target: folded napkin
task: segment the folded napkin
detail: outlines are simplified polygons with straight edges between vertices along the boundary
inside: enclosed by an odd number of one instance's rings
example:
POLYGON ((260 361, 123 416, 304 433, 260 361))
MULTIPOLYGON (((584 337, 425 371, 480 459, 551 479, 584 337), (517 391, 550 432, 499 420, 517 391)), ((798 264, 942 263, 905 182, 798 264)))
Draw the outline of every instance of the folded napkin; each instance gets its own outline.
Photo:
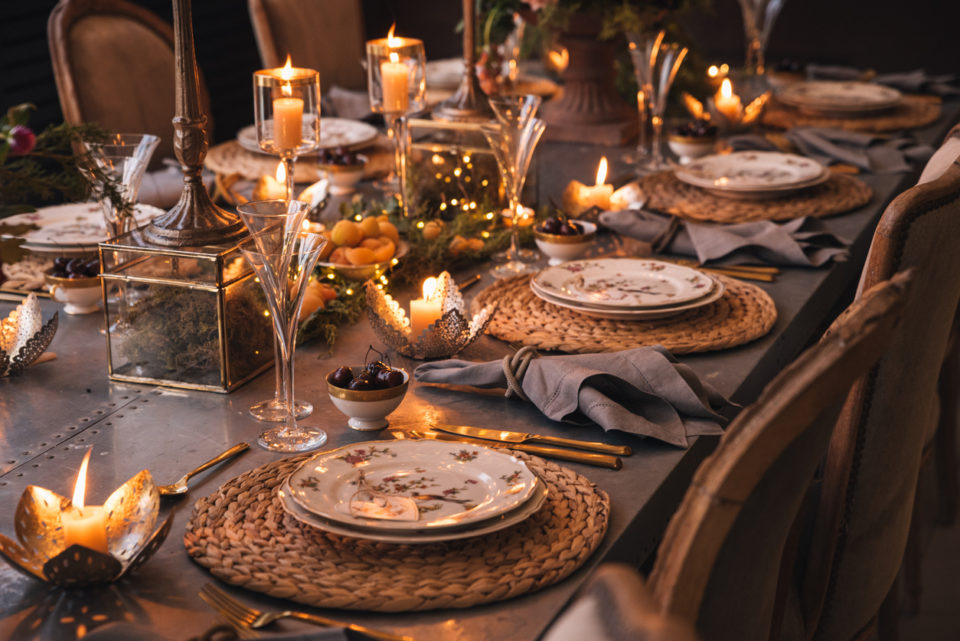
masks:
MULTIPOLYGON (((97 627, 83 638, 89 641, 171 641, 171 639, 159 635, 145 626, 128 622, 113 622, 97 627)), ((258 630, 262 638, 272 641, 353 641, 369 638, 365 635, 354 633, 348 634, 343 628, 316 628, 293 633, 285 632, 272 634, 265 630, 258 630)), ((198 637, 193 637, 188 641, 233 641, 239 638, 230 626, 220 624, 211 628, 198 637)), ((184 641, 178 637, 177 641, 184 641)))
MULTIPOLYGON (((800 153, 823 164, 847 163, 867 172, 878 174, 910 171, 910 161, 924 161, 932 155, 934 149, 928 145, 917 144, 912 137, 902 136, 894 138, 836 128, 816 127, 796 127, 785 132, 785 136, 797 149, 800 153)), ((728 142, 735 151, 758 150, 777 151, 776 146, 762 135, 746 134, 729 138, 728 142)))
MULTIPOLYGON (((952 74, 934 75, 927 74, 922 68, 910 71, 875 75, 868 81, 892 87, 907 93, 922 94, 931 94, 943 96, 960 94, 960 88, 953 84, 956 80, 956 76, 952 74)), ((854 67, 835 65, 824 65, 808 64, 807 69, 807 75, 810 79, 858 81, 865 78, 865 71, 854 67)))
POLYGON ((537 353, 528 347, 501 361, 477 363, 454 359, 424 363, 414 370, 415 379, 422 382, 457 384, 486 388, 508 386, 508 371, 519 380, 520 392, 551 420, 580 424, 593 422, 608 430, 618 430, 651 437, 681 447, 687 447, 691 436, 720 434, 727 421, 724 414, 736 407, 709 385, 700 381, 689 367, 680 363, 664 348, 656 346, 639 348, 613 353, 528 357, 537 353))
POLYGON ((322 111, 324 115, 356 120, 362 120, 368 118, 372 115, 368 93, 346 89, 333 85, 322 97, 322 111))
MULTIPOLYGON (((702 263, 735 264, 758 259, 770 264, 818 267, 832 260, 840 262, 846 260, 848 241, 827 232, 822 222, 816 218, 802 217, 780 224, 768 220, 735 224, 711 224, 681 221, 672 240, 661 246, 660 252, 694 256, 702 263)), ((599 218, 602 225, 621 234, 654 244, 669 233, 672 217, 643 210, 604 211, 599 218)))

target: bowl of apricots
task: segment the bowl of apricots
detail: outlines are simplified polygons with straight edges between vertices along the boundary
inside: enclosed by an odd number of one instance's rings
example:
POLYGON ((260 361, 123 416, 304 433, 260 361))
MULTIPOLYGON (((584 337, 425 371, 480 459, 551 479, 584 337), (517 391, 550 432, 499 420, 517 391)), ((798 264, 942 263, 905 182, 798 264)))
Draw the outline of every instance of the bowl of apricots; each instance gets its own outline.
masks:
POLYGON ((399 259, 410 249, 406 242, 400 239, 397 229, 389 220, 387 216, 383 215, 378 217, 368 216, 359 221, 344 219, 337 222, 330 230, 322 232, 329 241, 321 253, 319 266, 331 268, 344 277, 356 281, 364 281, 377 276, 388 268, 394 259, 399 259))

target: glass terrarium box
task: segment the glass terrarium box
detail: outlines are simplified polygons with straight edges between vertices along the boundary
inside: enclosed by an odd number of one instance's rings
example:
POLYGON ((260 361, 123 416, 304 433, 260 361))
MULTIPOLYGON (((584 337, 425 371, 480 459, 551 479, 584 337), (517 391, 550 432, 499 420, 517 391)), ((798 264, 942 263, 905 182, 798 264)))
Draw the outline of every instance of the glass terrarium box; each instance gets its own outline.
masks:
POLYGON ((241 254, 238 243, 190 248, 159 247, 146 241, 138 229, 99 245, 106 328, 110 380, 157 384, 204 391, 228 392, 247 381, 273 363, 273 333, 266 302, 255 276, 241 254))
MULTIPOLYGON (((423 119, 410 119, 407 124, 407 158, 404 164, 405 176, 406 215, 416 217, 439 217, 450 220, 460 213, 471 211, 498 212, 506 203, 496 158, 478 123, 423 119)), ((530 206, 536 204, 538 156, 535 151, 524 189, 524 202, 530 206)))

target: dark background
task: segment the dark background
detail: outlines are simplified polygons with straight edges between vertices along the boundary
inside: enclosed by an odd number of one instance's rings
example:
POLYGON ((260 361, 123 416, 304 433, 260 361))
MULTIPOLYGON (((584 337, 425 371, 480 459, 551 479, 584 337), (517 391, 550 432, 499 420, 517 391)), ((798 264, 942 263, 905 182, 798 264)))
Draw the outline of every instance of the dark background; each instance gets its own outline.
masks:
MULTIPOLYGON (((960 2, 949 0, 921 0, 876 2, 864 0, 788 0, 774 29, 768 49, 768 61, 786 58, 823 63, 842 63, 891 72, 923 67, 932 72, 960 72, 960 2)), ((252 122, 251 72, 261 67, 245 0, 193 0, 193 12, 197 56, 211 93, 215 141, 231 138, 238 129, 252 122)), ((39 107, 30 124, 37 128, 62 120, 46 40, 46 22, 56 0, 0 0, 0 108, 30 101, 39 107)), ((362 0, 368 36, 381 38, 394 20, 399 33, 423 38, 429 59, 456 56, 462 47, 454 29, 460 18, 460 3, 455 0, 362 0)), ((703 61, 739 63, 743 57, 743 37, 737 0, 713 0, 711 7, 699 10, 683 23, 703 61)), ((170 0, 134 0, 171 22, 170 0)), ((324 0, 304 0, 305 4, 324 0)))

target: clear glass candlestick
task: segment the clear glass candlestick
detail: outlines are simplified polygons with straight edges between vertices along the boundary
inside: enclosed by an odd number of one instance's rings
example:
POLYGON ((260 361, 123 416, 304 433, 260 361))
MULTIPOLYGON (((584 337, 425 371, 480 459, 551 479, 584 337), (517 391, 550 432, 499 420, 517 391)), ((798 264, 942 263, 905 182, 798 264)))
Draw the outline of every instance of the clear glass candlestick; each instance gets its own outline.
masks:
MULTIPOLYGON (((247 229, 264 245, 261 250, 264 254, 282 250, 285 240, 300 231, 304 220, 310 208, 308 204, 297 200, 292 201, 254 201, 239 205, 237 209, 247 229)), ((283 379, 283 364, 281 358, 281 348, 275 334, 275 390, 274 397, 256 403, 249 408, 250 414, 261 421, 276 422, 285 421, 290 411, 284 392, 283 379)), ((305 418, 313 412, 313 404, 302 400, 294 400, 293 413, 297 419, 305 418)))
POLYGON ((383 114, 388 128, 392 135, 395 147, 395 164, 396 182, 385 181, 381 186, 395 191, 405 213, 407 200, 405 168, 408 138, 406 118, 409 114, 423 109, 425 104, 425 53, 422 41, 414 38, 393 37, 392 32, 385 38, 372 40, 366 43, 368 82, 368 93, 372 112, 383 114))
POLYGON ((286 233, 278 229, 269 229, 255 234, 241 246, 241 251, 257 275, 266 298, 280 353, 282 388, 287 411, 282 424, 259 433, 258 442, 264 448, 275 451, 294 452, 309 450, 322 446, 328 440, 325 431, 319 428, 300 425, 294 412, 290 411, 294 404, 295 342, 299 315, 306 287, 326 240, 322 235, 303 232, 286 233))
POLYGON ((318 72, 312 69, 292 67, 289 56, 284 67, 257 71, 253 75, 254 91, 255 126, 260 149, 267 153, 279 156, 283 163, 286 175, 286 200, 293 200, 295 179, 294 164, 297 157, 318 148, 320 140, 320 85, 318 72))
POLYGON ((87 175, 103 212, 105 224, 111 237, 117 237, 131 230, 134 222, 132 204, 136 202, 143 177, 154 151, 159 143, 159 138, 149 134, 115 134, 105 143, 86 143, 86 149, 92 166, 87 168, 87 175), (120 193, 111 194, 107 180, 112 180, 120 193), (124 208, 124 204, 132 206, 124 208))

